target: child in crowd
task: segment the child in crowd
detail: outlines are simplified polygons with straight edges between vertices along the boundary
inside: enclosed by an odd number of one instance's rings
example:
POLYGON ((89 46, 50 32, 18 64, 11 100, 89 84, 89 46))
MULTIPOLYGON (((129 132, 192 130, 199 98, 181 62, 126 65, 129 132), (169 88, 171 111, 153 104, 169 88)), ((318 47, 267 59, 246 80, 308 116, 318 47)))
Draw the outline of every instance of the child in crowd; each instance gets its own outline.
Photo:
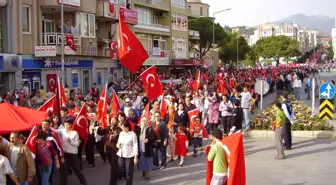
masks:
MULTIPOLYGON (((206 130, 201 122, 200 118, 198 117, 197 117, 192 120, 193 124, 190 124, 190 132, 192 136, 193 148, 193 157, 196 157, 197 155, 197 149, 198 147, 202 147, 203 139, 204 138, 209 138, 209 137, 206 132, 206 130)), ((202 154, 202 149, 201 152, 202 154)))
POLYGON ((184 127, 181 125, 178 126, 178 131, 175 135, 176 140, 175 141, 175 155, 179 156, 180 158, 180 163, 177 165, 182 167, 184 164, 184 159, 187 155, 188 140, 187 136, 184 131, 184 127))

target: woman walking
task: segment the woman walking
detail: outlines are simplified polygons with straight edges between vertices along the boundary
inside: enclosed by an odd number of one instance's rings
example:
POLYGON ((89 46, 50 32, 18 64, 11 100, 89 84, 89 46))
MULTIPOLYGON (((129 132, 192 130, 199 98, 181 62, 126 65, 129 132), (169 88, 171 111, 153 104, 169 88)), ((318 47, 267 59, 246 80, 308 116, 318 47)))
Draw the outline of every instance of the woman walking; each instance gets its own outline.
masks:
POLYGON ((148 127, 148 119, 144 117, 140 120, 140 125, 141 129, 139 141, 139 168, 142 172, 142 175, 146 181, 150 179, 150 171, 154 168, 153 161, 154 154, 153 151, 153 143, 156 141, 157 137, 153 128, 152 127, 148 127))
POLYGON ((122 125, 122 127, 123 131, 121 132, 119 136, 117 145, 116 145, 119 150, 117 153, 118 157, 118 163, 119 169, 122 174, 125 172, 126 185, 132 185, 133 183, 133 175, 134 167, 138 162, 138 142, 136 134, 131 130, 131 126, 128 122, 124 121, 122 125))
POLYGON ((211 99, 211 101, 209 107, 209 118, 208 120, 209 124, 207 126, 207 133, 212 133, 213 130, 218 127, 219 119, 219 104, 216 97, 214 95, 211 99))

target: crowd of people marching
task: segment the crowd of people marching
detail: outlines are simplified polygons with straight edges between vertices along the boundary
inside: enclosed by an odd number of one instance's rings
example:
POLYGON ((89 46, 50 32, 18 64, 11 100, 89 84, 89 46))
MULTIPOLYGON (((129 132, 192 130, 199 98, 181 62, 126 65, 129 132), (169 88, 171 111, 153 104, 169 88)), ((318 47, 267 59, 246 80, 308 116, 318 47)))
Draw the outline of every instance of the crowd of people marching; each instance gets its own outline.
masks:
MULTIPOLYGON (((181 167, 188 162, 186 153, 191 149, 193 157, 198 157, 202 152, 203 139, 208 138, 211 133, 216 139, 240 131, 247 131, 251 129, 251 116, 258 105, 259 96, 254 90, 254 85, 257 79, 265 79, 270 84, 270 93, 276 91, 279 96, 292 91, 299 100, 299 90, 303 87, 310 99, 311 79, 317 77, 315 70, 307 67, 295 68, 243 69, 239 70, 229 69, 211 75, 205 72, 201 74, 201 84, 199 89, 193 89, 193 75, 185 77, 179 84, 172 80, 163 86, 164 91, 162 96, 150 102, 141 88, 137 81, 126 90, 118 94, 120 108, 116 114, 107 114, 106 118, 100 118, 97 114, 97 103, 100 97, 100 92, 95 83, 87 94, 83 95, 79 89, 70 91, 66 85, 64 89, 67 100, 59 112, 55 112, 43 121, 41 127, 35 130, 36 134, 36 150, 35 155, 25 146, 26 140, 30 132, 13 132, 0 138, 0 165, 4 163, 4 167, 0 167, 1 175, 7 174, 7 179, 0 176, 0 184, 15 185, 31 183, 36 175, 40 185, 53 184, 53 178, 59 178, 60 185, 68 185, 67 179, 68 175, 74 173, 82 185, 87 185, 87 181, 83 173, 83 164, 82 153, 85 153, 89 169, 95 167, 95 148, 105 163, 109 163, 111 168, 109 185, 115 185, 120 180, 126 179, 126 185, 131 185, 133 181, 133 172, 136 167, 141 171, 144 180, 148 181, 152 170, 162 170, 166 168, 168 163, 176 161, 176 165, 181 167), (83 105, 86 110, 88 123, 88 137, 83 139, 73 127, 77 114, 83 105), (55 170, 59 169, 60 177, 55 177, 55 170), (148 106, 149 116, 143 116, 148 106), (105 121, 107 126, 102 126, 105 121), (192 115, 193 111, 197 113, 192 115)), ((3 96, 2 101, 17 106, 33 107, 32 104, 41 104, 53 96, 42 87, 31 95, 25 84, 21 90, 16 90, 3 96)), ((111 81, 108 86, 108 97, 112 100, 115 87, 111 81)))

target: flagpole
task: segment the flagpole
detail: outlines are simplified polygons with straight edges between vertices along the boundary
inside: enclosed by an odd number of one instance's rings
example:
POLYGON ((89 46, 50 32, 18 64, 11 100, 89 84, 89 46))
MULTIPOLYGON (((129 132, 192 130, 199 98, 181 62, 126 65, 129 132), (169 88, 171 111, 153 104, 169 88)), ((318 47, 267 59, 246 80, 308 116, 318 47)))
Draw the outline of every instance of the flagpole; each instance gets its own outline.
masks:
POLYGON ((63 86, 65 86, 65 77, 64 60, 64 0, 61 0, 61 73, 62 71, 61 77, 63 86))

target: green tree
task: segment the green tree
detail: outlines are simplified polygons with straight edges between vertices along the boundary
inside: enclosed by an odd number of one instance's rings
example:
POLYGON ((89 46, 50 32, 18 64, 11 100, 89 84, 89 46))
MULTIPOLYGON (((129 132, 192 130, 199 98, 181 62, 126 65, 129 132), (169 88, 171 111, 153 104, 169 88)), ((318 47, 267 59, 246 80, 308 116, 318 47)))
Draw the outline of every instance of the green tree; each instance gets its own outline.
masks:
POLYGON ((257 41, 256 46, 256 50, 259 55, 265 59, 273 58, 277 63, 277 65, 279 64, 281 56, 282 57, 291 57, 298 56, 300 55, 300 51, 298 49, 298 44, 297 40, 292 39, 286 36, 273 36, 264 38, 257 41))
POLYGON ((255 66, 256 64, 256 62, 258 58, 258 56, 255 51, 255 47, 251 47, 248 53, 247 52, 244 60, 244 65, 247 66, 255 66))
POLYGON ((332 40, 329 41, 329 46, 328 50, 329 54, 328 55, 329 59, 332 59, 330 60, 334 59, 334 55, 333 46, 332 40))
MULTIPOLYGON (((197 19, 189 20, 188 25, 190 30, 194 30, 199 31, 200 36, 200 40, 194 39, 190 39, 189 42, 189 47, 193 49, 200 53, 201 60, 204 57, 210 49, 214 47, 213 42, 213 20, 210 19, 205 17, 202 17, 197 19)), ((217 23, 216 25, 215 23, 215 45, 220 45, 226 41, 228 36, 221 25, 217 23)))
POLYGON ((241 36, 238 36, 237 33, 228 33, 229 38, 227 42, 220 45, 219 52, 219 58, 226 64, 230 61, 237 63, 237 51, 238 53, 238 59, 239 61, 243 61, 245 59, 246 55, 250 50, 250 48, 245 38, 241 36), (237 46, 238 43, 238 48, 237 46))

